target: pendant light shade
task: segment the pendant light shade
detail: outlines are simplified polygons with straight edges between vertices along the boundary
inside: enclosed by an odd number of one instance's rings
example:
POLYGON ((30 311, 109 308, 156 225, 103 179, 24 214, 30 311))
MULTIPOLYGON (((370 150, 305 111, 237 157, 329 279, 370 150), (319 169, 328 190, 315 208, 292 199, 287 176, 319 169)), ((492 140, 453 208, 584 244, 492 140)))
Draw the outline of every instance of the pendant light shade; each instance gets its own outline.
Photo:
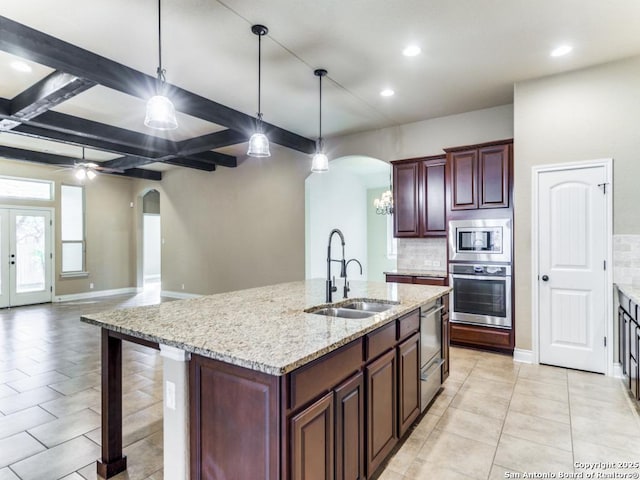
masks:
POLYGON ((253 157, 270 157, 269 142, 267 136, 263 133, 262 126, 261 99, 261 38, 268 33, 268 27, 261 25, 253 25, 251 28, 252 33, 258 36, 258 44, 259 48, 258 57, 258 112, 256 118, 256 122, 255 133, 250 137, 247 155, 253 157))
POLYGON ((324 148, 322 134, 322 77, 327 76, 327 70, 323 69, 316 69, 313 74, 319 78, 319 134, 316 146, 316 152, 313 157, 311 171, 314 172, 325 172, 329 170, 329 161, 327 156, 324 152, 324 148))
POLYGON ((147 127, 158 130, 175 130, 178 126, 174 106, 170 99, 162 94, 165 86, 165 75, 166 71, 162 68, 161 27, 161 0, 158 0, 158 61, 156 91, 156 95, 150 98, 147 103, 144 123, 147 127))

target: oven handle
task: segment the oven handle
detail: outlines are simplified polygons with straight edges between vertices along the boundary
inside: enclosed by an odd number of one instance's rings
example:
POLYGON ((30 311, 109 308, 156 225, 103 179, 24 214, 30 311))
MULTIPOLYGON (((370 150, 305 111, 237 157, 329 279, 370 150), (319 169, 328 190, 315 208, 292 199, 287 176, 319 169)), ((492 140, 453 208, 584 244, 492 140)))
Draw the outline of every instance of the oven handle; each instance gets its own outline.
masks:
POLYGON ((469 275, 451 274, 450 275, 450 276, 455 279, 457 278, 464 279, 489 280, 495 280, 506 279, 511 277, 510 275, 492 276, 469 275))
POLYGON ((444 309, 444 305, 439 305, 441 306, 436 306, 431 309, 428 311, 421 314, 421 317, 425 318, 433 315, 439 311, 443 310, 444 309))

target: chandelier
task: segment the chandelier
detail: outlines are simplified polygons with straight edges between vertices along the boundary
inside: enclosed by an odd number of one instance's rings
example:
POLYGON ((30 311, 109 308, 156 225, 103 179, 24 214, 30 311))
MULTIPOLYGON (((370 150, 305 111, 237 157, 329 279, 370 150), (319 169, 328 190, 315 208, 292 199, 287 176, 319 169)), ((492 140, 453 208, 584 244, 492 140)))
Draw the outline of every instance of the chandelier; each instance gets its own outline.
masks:
POLYGON ((374 205, 377 214, 382 215, 388 215, 393 214, 394 209, 393 206, 393 195, 391 189, 389 189, 381 194, 380 198, 374 199, 374 205))

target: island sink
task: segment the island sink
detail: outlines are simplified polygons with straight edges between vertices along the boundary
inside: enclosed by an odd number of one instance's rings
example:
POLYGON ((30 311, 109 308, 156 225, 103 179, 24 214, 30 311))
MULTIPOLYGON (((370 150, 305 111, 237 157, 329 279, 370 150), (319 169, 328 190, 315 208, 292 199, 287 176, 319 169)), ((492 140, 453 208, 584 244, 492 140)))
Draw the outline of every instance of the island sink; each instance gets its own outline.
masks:
POLYGON ((309 312, 310 313, 327 316, 333 317, 337 317, 357 319, 365 318, 369 317, 373 315, 378 312, 370 311, 365 311, 348 308, 342 308, 328 307, 309 312))
POLYGON ((398 304, 393 304, 380 302, 362 301, 354 301, 341 305, 341 308, 378 313, 386 311, 396 306, 398 304))

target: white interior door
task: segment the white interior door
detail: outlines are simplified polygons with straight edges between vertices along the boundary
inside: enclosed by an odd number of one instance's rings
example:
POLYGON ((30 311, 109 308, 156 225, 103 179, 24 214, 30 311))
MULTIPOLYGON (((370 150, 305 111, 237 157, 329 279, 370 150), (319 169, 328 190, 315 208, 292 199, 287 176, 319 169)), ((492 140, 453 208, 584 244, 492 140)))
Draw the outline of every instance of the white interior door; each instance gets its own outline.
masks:
POLYGON ((39 303, 50 302, 52 298, 51 278, 52 268, 51 212, 46 210, 18 209, 0 209, 0 253, 3 259, 0 274, 1 287, 0 306, 15 306, 39 303))
POLYGON ((606 290, 607 278, 604 261, 607 257, 607 202, 603 186, 607 181, 607 173, 604 165, 589 167, 585 166, 568 169, 538 172, 538 226, 539 244, 538 258, 539 306, 539 356, 542 363, 602 373, 606 373, 606 290))

